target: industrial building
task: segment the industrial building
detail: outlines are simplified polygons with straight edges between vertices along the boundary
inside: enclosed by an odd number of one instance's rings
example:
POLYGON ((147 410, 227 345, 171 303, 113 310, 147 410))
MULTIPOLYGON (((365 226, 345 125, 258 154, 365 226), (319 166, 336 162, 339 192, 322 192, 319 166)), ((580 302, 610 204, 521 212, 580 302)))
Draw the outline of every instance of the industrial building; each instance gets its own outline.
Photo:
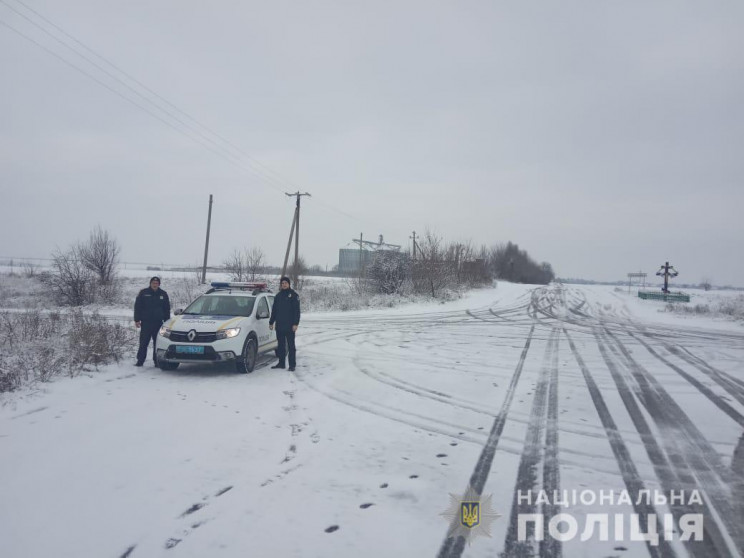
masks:
POLYGON ((339 250, 339 254, 338 273, 344 275, 355 275, 359 273, 361 268, 365 268, 373 263, 377 254, 381 252, 387 252, 400 253, 401 247, 400 245, 389 244, 385 243, 382 235, 379 235, 379 242, 366 241, 362 238, 354 239, 348 244, 339 250))

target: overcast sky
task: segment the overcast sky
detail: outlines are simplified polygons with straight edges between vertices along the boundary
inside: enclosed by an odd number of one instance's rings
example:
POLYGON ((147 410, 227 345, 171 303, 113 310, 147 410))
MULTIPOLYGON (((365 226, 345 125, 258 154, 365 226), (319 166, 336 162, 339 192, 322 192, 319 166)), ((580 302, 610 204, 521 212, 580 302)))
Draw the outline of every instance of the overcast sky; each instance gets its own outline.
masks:
POLYGON ((448 239, 493 244, 512 240, 540 261, 550 261, 559 276, 610 280, 641 269, 652 274, 667 259, 680 271, 679 281, 744 285, 744 155, 744 4, 739 1, 708 2, 588 1, 583 2, 415 1, 220 1, 22 0, 30 7, 158 94, 158 98, 67 38, 15 0, 0 0, 0 19, 106 85, 108 89, 0 23, 0 187, 2 191, 0 257, 47 257, 56 246, 64 248, 100 224, 120 241, 124 261, 198 263, 202 260, 208 195, 214 194, 210 263, 220 263, 235 247, 260 246, 275 265, 283 260, 294 205, 283 191, 306 190, 314 197, 303 200, 300 249, 309 264, 337 264, 338 250, 360 234, 407 246, 412 231, 434 230, 448 239), (9 6, 46 28, 171 113, 163 112, 40 30, 9 6), (200 133, 189 117, 208 127, 200 133))

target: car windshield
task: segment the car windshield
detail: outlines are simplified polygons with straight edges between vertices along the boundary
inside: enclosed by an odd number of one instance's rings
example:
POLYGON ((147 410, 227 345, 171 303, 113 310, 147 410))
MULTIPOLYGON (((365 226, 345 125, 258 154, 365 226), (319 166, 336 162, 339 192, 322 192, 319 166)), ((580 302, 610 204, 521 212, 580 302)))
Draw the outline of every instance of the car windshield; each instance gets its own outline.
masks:
POLYGON ((203 296, 199 298, 186 308, 183 314, 194 315, 247 316, 252 314, 255 301, 255 297, 239 296, 203 296))

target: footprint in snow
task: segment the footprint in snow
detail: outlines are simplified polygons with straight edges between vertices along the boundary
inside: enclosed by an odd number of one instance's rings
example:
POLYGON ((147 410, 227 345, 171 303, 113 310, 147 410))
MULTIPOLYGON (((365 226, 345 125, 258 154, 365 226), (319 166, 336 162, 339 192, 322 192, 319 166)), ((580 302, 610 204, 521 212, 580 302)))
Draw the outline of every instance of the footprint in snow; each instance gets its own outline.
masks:
POLYGON ((198 503, 194 504, 181 515, 180 517, 184 517, 193 513, 199 510, 205 506, 207 504, 201 503, 198 503))

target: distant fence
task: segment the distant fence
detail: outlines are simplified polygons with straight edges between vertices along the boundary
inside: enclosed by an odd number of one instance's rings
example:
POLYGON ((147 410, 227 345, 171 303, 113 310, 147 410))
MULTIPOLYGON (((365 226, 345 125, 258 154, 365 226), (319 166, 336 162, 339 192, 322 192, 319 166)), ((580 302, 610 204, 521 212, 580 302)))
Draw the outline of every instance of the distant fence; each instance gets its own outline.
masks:
POLYGON ((638 295, 640 299, 659 300, 666 302, 690 302, 690 295, 680 292, 673 293, 673 292, 668 293, 651 291, 639 291, 638 295))

